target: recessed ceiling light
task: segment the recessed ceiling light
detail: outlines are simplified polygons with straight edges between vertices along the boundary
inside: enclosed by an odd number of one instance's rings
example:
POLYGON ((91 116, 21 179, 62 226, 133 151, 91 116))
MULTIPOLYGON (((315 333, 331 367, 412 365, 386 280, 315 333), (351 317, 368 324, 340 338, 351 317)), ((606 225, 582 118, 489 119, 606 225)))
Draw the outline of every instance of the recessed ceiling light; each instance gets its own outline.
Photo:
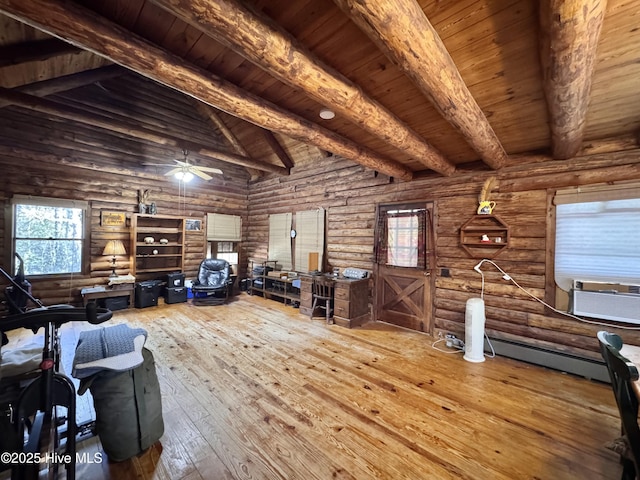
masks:
POLYGON ((329 120, 334 118, 335 117, 335 113, 331 110, 327 108, 322 108, 319 113, 319 115, 322 119, 329 120))

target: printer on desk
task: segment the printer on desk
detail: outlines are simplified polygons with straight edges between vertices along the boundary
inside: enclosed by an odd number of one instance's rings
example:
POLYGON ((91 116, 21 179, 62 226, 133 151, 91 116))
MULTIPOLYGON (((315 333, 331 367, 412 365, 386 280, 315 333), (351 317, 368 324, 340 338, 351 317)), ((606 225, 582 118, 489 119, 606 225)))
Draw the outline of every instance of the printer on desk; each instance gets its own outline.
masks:
POLYGON ((353 267, 349 267, 344 270, 342 274, 344 278, 355 279, 364 279, 369 277, 369 271, 362 269, 353 267))

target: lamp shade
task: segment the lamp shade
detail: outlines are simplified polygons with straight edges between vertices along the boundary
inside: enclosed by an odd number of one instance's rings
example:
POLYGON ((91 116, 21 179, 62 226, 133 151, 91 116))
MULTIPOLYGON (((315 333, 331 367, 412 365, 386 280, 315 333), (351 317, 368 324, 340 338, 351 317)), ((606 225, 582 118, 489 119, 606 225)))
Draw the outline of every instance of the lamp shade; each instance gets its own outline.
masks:
POLYGON ((109 240, 106 245, 103 251, 102 255, 122 255, 126 254, 126 250, 124 245, 121 240, 109 240))

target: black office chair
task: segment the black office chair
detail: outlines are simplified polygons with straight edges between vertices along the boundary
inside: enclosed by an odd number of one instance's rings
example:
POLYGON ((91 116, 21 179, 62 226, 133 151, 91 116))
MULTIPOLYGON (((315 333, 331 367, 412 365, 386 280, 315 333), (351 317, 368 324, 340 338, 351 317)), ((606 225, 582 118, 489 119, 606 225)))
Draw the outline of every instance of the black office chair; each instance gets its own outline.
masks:
POLYGON ((333 323, 332 321, 333 315, 334 293, 335 280, 319 275, 313 277, 312 288, 312 294, 313 302, 310 315, 312 319, 316 308, 324 308, 326 321, 329 324, 333 323))
POLYGON ((621 337, 616 334, 600 330, 597 335, 601 348, 601 352, 610 375, 611 383, 621 419, 623 436, 622 441, 624 447, 619 451, 623 468, 622 480, 635 480, 636 472, 640 472, 638 468, 640 464, 640 429, 638 425, 638 400, 631 383, 639 379, 639 373, 637 367, 620 353, 623 343, 621 337))
POLYGON ((194 305, 216 305, 226 303, 231 296, 235 277, 231 272, 231 267, 227 261, 222 259, 206 259, 201 262, 199 269, 198 277, 193 283, 192 288, 194 305))

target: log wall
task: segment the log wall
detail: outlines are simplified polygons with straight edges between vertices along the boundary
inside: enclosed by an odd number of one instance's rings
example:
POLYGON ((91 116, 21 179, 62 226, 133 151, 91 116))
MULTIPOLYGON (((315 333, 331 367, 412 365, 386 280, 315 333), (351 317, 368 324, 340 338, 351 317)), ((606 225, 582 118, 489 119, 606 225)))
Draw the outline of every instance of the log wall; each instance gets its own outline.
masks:
MULTIPOLYGON (((181 158, 180 152, 162 145, 140 141, 88 125, 32 113, 16 107, 4 107, 0 116, 0 167, 3 179, 0 189, 0 199, 6 206, 0 210, 0 256, 4 268, 9 272, 11 231, 7 213, 11 196, 18 194, 90 201, 91 208, 90 274, 65 277, 32 279, 34 294, 46 304, 81 302, 80 290, 85 287, 106 283, 110 270, 110 259, 101 255, 108 239, 122 239, 129 250, 129 219, 138 209, 138 190, 149 190, 149 202, 156 202, 158 213, 203 219, 208 212, 240 215, 246 224, 248 172, 242 167, 225 163, 210 166, 224 169, 224 176, 215 175, 209 182, 195 179, 182 190, 176 179, 162 175, 169 169, 161 167, 142 167, 145 162, 171 165, 174 158, 181 158), (105 227, 100 225, 100 214, 102 210, 127 213, 127 224, 123 227, 105 227)), ((208 134, 211 145, 217 145, 222 141, 204 127, 191 103, 187 102, 182 109, 170 110, 162 106, 176 101, 166 89, 149 84, 146 89, 145 108, 134 109, 126 121, 139 125, 156 123, 156 128, 174 129, 174 125, 186 125, 189 138, 204 142, 208 134)), ((184 271, 188 278, 194 278, 205 251, 205 231, 187 233, 184 271)), ((117 274, 128 274, 132 260, 129 256, 117 257, 117 274)), ((111 102, 113 112, 126 107, 119 104, 134 101, 117 95, 118 102, 111 102)), ((134 86, 125 86, 122 91, 130 91, 134 86)), ((0 286, 7 283, 0 278, 0 286)), ((92 109, 88 104, 82 108, 92 109)))
MULTIPOLYGON (((499 172, 458 172, 451 178, 429 177, 407 183, 396 181, 335 157, 311 161, 292 169, 290 176, 262 180, 250 185, 249 212, 248 257, 257 261, 266 258, 268 241, 268 215, 272 213, 293 212, 321 207, 326 208, 328 219, 326 268, 354 266, 372 270, 376 204, 406 201, 435 201, 437 273, 434 283, 433 327, 464 336, 464 312, 467 299, 480 295, 481 278, 473 269, 480 259, 472 258, 459 246, 459 228, 476 212, 478 194, 488 176, 496 176, 498 186, 490 196, 497 204, 495 211, 510 227, 511 245, 494 258, 495 262, 530 293, 542 299, 554 283, 547 268, 548 257, 554 246, 546 239, 553 227, 549 200, 557 188, 640 178, 640 149, 623 152, 585 156, 568 161, 547 161, 534 157, 521 157, 499 172), (441 276, 442 269, 448 269, 450 277, 441 276)), ((554 314, 509 282, 505 282, 495 267, 485 264, 483 270, 486 279, 485 296, 488 334, 496 338, 516 341, 591 358, 599 358, 595 333, 603 327, 582 323, 554 314)), ((625 331, 626 341, 636 339, 637 334, 625 331)))

